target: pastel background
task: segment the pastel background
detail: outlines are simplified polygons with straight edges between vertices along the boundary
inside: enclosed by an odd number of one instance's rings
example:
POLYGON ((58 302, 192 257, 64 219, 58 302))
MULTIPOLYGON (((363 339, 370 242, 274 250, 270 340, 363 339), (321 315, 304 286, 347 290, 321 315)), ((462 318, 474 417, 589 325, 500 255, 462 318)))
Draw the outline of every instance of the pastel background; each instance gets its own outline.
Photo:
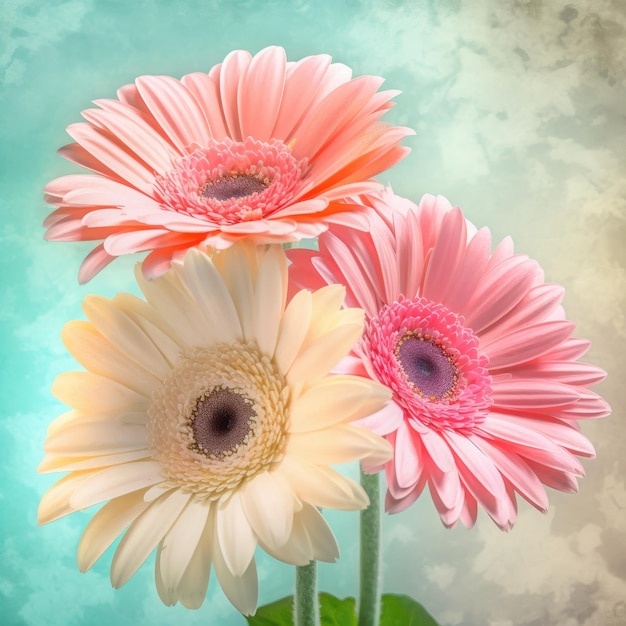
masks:
MULTIPOLYGON (((577 333, 595 342, 586 359, 607 369, 610 378, 597 388, 614 407, 613 417, 583 425, 583 431, 597 446, 597 459, 584 462, 587 473, 576 496, 551 493, 551 511, 544 517, 522 501, 516 528, 503 534, 482 514, 474 529, 443 529, 427 494, 405 513, 384 519, 384 590, 417 596, 442 625, 495 626, 616 626, 626 624, 626 442, 624 376, 626 365, 625 281, 626 261, 626 4, 621 0, 417 0, 200 0, 173 2, 162 0, 5 0, 0 9, 0 181, 1 389, 0 444, 0 623, 7 626, 244 624, 213 580, 204 606, 196 612, 162 606, 154 587, 152 558, 122 590, 111 590, 108 574, 112 550, 88 574, 79 574, 74 560, 78 538, 92 512, 75 514, 40 529, 35 518, 39 497, 57 477, 36 475, 47 423, 64 409, 48 392, 56 373, 76 367, 62 346, 59 334, 64 322, 82 316, 80 304, 85 294, 133 290, 131 269, 135 259, 119 259, 86 287, 78 287, 75 274, 88 246, 43 242, 41 223, 48 210, 40 198, 45 181, 73 170, 54 151, 69 140, 64 130, 94 98, 113 97, 117 87, 145 73, 180 75, 209 68, 236 47, 257 51, 268 44, 283 44, 292 60, 323 51, 354 68, 355 74, 381 74, 389 87, 403 91, 388 119, 416 128, 410 157, 382 178, 403 194, 417 199, 425 192, 445 194, 479 226, 489 225, 496 240, 511 233, 518 249, 541 261, 548 281, 565 285, 567 315, 577 323, 577 333)), ((342 597, 357 593, 356 513, 329 514, 343 553, 338 565, 320 567, 320 587, 342 597)), ((260 603, 280 598, 292 591, 293 569, 260 556, 260 603)))

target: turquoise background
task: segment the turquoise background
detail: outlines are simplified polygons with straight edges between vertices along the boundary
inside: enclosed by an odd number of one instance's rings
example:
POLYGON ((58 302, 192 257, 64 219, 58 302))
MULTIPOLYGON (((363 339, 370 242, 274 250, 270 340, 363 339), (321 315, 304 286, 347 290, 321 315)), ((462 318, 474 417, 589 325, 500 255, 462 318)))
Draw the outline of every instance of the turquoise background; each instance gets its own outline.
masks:
MULTIPOLYGON (((587 359, 608 369, 611 377, 598 388, 614 406, 614 416, 582 427, 597 447, 598 459, 584 463, 588 471, 577 497, 550 492, 551 510, 544 517, 523 502, 515 530, 503 534, 482 514, 475 529, 443 530, 427 494, 405 513, 383 519, 383 588, 419 598, 442 624, 488 626, 561 624, 615 626, 626 623, 626 475, 624 411, 626 231, 626 7, 618 1, 519 0, 415 2, 397 0, 193 1, 5 1, 0 10, 0 104, 1 316, 0 516, 0 624, 13 625, 244 624, 213 579, 205 604, 199 611, 163 607, 153 585, 153 558, 118 592, 111 589, 108 578, 111 550, 84 576, 74 564, 77 541, 92 512, 78 513, 41 528, 35 522, 39 497, 57 477, 36 475, 47 423, 64 409, 48 392, 55 375, 76 366, 62 346, 59 334, 64 322, 82 316, 80 304, 86 294, 134 290, 131 269, 136 259, 120 259, 85 287, 78 287, 75 274, 90 245, 43 242, 41 223, 48 211, 41 198, 45 182, 76 169, 54 154, 69 139, 64 130, 94 98, 113 97, 118 87, 145 73, 180 75, 209 69, 235 47, 256 51, 269 44, 284 45, 291 60, 322 51, 353 67, 355 74, 378 74, 387 78, 386 87, 403 90, 387 119, 417 129, 409 158, 381 178, 415 200, 424 192, 441 193, 462 206, 477 226, 490 225, 496 241, 511 233, 518 248, 541 261, 548 281, 565 284, 567 314, 577 322, 577 333, 595 341, 587 359)), ((320 587, 341 596, 357 594, 356 513, 328 513, 343 553, 339 564, 320 567, 320 587)), ((293 570, 259 553, 260 603, 272 601, 292 591, 293 570)))

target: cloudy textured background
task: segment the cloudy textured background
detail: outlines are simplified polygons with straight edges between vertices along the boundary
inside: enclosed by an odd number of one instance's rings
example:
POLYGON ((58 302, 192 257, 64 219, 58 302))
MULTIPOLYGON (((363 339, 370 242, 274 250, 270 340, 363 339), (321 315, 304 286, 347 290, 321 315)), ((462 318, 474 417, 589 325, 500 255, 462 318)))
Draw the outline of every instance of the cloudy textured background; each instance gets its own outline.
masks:
MULTIPOLYGON (((411 157, 383 177, 400 192, 416 199, 424 192, 445 194, 479 226, 489 225, 497 240, 511 233, 518 249, 540 260, 548 281, 566 285, 565 307, 579 334, 595 342, 586 359, 607 369, 610 379, 598 387, 613 406, 614 416, 582 427, 597 447, 597 459, 585 463, 587 474, 576 496, 551 493, 551 509, 544 517, 522 502, 518 523, 510 533, 502 533, 482 514, 474 530, 442 528, 427 495, 402 515, 384 518, 384 590, 417 596, 443 625, 496 626, 616 626, 626 624, 626 467, 624 418, 626 218, 626 7, 623 0, 473 0, 316 0, 200 0, 172 3, 165 1, 7 0, 0 10, 1 264, 1 334, 0 499, 0 623, 10 625, 244 624, 213 580, 204 607, 196 612, 162 606, 154 589, 152 559, 122 590, 112 591, 108 578, 110 550, 89 574, 81 575, 74 564, 77 540, 91 513, 76 514, 40 529, 35 521, 38 499, 55 478, 35 475, 47 423, 63 409, 48 392, 55 374, 75 366, 63 349, 58 333, 66 321, 81 316, 80 302, 90 291, 110 296, 119 290, 130 290, 132 259, 121 259, 84 288, 76 284, 76 271, 89 246, 43 243, 40 223, 47 212, 40 191, 47 180, 72 170, 54 151, 69 140, 63 131, 94 98, 113 96, 117 87, 144 73, 182 74, 207 69, 236 47, 257 51, 268 44, 285 45, 291 60, 322 51, 353 67, 356 74, 381 74, 389 87, 403 90, 389 119, 416 128, 411 157)), ((344 554, 338 565, 321 567, 320 587, 340 595, 356 594, 355 514, 329 514, 344 554)), ((293 569, 260 556, 260 603, 271 601, 291 591, 293 569)))

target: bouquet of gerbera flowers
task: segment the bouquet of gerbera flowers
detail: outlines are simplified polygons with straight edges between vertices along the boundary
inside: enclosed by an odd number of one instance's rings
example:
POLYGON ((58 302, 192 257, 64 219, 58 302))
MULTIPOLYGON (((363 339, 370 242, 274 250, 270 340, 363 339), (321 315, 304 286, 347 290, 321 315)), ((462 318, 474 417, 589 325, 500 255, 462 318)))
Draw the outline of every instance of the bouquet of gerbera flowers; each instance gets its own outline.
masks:
MULTIPOLYGON (((156 588, 163 603, 198 608, 203 603, 212 568, 229 601, 246 616, 257 609, 257 578, 254 555, 256 548, 297 567, 295 603, 289 598, 264 611, 278 623, 319 624, 315 561, 335 561, 340 552, 322 509, 362 510, 359 624, 378 624, 379 474, 384 468, 387 484, 386 511, 398 514, 428 490, 444 525, 475 524, 480 506, 500 528, 509 530, 516 520, 518 494, 542 512, 548 507, 545 486, 574 492, 583 470, 578 458, 595 454, 576 421, 608 414, 607 402, 587 388, 605 377, 601 369, 578 361, 590 344, 575 337, 561 306, 562 288, 545 283, 539 264, 515 252, 508 238, 492 249, 489 230, 476 228, 442 197, 424 196, 417 206, 371 179, 408 153, 398 142, 413 131, 380 121, 397 91, 379 91, 382 80, 371 75, 352 79, 350 69, 321 54, 289 63, 282 48, 268 48, 254 56, 238 50, 207 72, 182 77, 143 76, 83 113, 86 121, 67 128, 75 142, 60 150, 65 157, 94 173, 60 177, 46 186, 46 200, 56 207, 46 220, 48 240, 100 242, 80 266, 79 281, 87 282, 118 255, 149 252, 135 274, 144 298, 122 293, 110 300, 91 295, 84 302, 87 321, 69 322, 62 333, 66 347, 85 370, 59 375, 52 392, 71 409, 51 423, 40 470, 69 472, 43 496, 39 513, 41 524, 105 501, 84 530, 78 549, 79 568, 86 571, 122 533, 111 566, 111 584, 121 587, 156 548, 156 588), (329 466, 360 460, 361 486, 329 466), (317 238, 318 250, 289 248, 304 238, 317 238)), ((387 596, 383 603, 383 623, 400 623, 416 607, 387 596)), ((341 609, 357 620, 353 601, 341 609)), ((323 595, 324 608, 340 601, 323 595)))

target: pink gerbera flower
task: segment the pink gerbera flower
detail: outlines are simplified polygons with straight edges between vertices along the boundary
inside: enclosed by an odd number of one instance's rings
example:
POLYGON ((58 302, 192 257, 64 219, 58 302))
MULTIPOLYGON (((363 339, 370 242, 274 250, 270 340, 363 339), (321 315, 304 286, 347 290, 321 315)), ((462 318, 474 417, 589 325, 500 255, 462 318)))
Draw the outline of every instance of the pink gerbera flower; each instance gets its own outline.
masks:
POLYGON ((63 176, 45 186, 45 200, 58 207, 44 223, 49 241, 105 240, 82 263, 78 281, 87 282, 114 258, 127 253, 150 251, 142 267, 148 278, 163 272, 190 247, 204 244, 223 249, 239 239, 248 238, 258 243, 290 242, 320 234, 332 223, 363 224, 353 207, 335 202, 349 195, 373 190, 378 184, 368 179, 399 161, 409 150, 396 144, 413 131, 379 122, 397 91, 378 91, 383 79, 367 75, 351 80, 351 70, 322 54, 287 63, 284 49, 270 46, 253 57, 246 51, 234 51, 206 74, 197 71, 179 80, 166 76, 142 76, 118 90, 118 99, 95 100, 99 107, 82 112, 87 122, 70 125, 67 130, 75 142, 61 149, 62 156, 95 173, 63 176))
POLYGON ((344 369, 382 382, 393 390, 394 403, 361 423, 387 438, 395 448, 395 457, 385 465, 388 488, 386 507, 392 514, 406 508, 417 499, 427 485, 444 525, 453 526, 459 520, 467 526, 475 524, 478 502, 501 529, 510 529, 517 516, 516 492, 542 512, 548 507, 544 485, 566 492, 577 492, 576 478, 585 475, 577 456, 594 457, 594 448, 581 433, 576 420, 606 416, 610 409, 602 398, 586 388, 606 377, 601 369, 578 361, 591 343, 571 336, 575 325, 566 320, 561 304, 563 288, 545 283, 541 267, 527 256, 514 254, 511 239, 504 239, 491 254, 491 237, 487 228, 477 230, 442 197, 424 196, 418 207, 388 190, 378 195, 360 198, 371 224, 369 233, 335 225, 320 237, 320 251, 290 250, 292 283, 311 288, 327 283, 344 283, 347 288, 346 306, 364 307, 367 318, 365 333, 344 369))

